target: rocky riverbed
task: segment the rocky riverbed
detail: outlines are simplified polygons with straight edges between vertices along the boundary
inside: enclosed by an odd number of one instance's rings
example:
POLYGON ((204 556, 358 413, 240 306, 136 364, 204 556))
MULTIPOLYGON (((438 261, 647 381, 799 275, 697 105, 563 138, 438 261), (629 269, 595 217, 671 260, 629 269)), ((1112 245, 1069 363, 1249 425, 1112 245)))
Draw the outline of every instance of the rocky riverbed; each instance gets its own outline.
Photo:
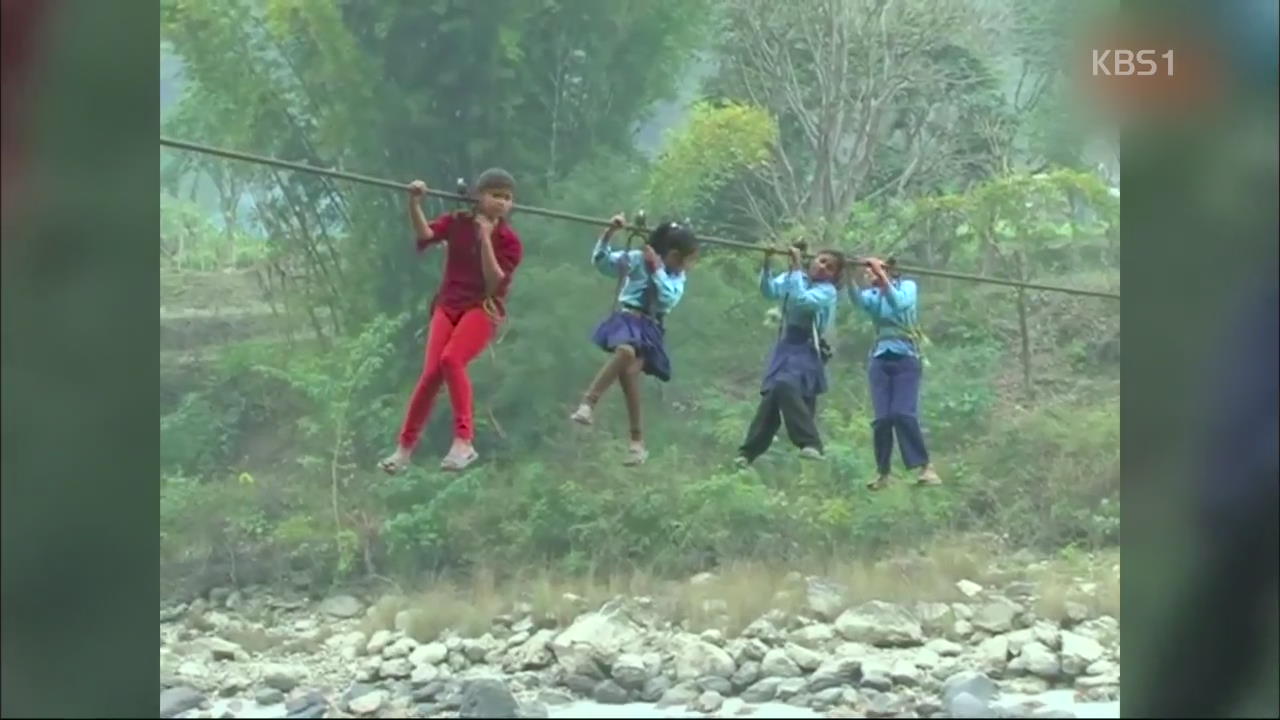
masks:
POLYGON ((798 579, 802 601, 791 611, 771 610, 731 635, 717 628, 694 633, 666 619, 651 597, 617 597, 566 622, 522 604, 477 633, 444 632, 417 641, 408 611, 395 615, 394 628, 370 631, 376 611, 363 599, 344 594, 314 603, 257 588, 215 590, 194 602, 161 608, 161 717, 384 717, 876 717, 1119 717, 1119 624, 1113 616, 1094 616, 1082 605, 1069 603, 1060 620, 1036 616, 1036 589, 1023 582, 998 590, 962 582, 963 602, 898 604, 873 600, 846 607, 842 587, 818 577, 798 579))

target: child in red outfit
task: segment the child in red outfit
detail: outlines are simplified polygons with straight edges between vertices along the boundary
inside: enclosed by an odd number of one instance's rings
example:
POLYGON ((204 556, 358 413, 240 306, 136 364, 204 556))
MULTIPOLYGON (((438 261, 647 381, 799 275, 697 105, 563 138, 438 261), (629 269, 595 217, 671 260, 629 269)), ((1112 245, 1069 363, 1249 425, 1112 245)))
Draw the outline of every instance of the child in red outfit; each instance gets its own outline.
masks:
POLYGON ((475 461, 472 389, 465 367, 485 348, 505 314, 505 300, 514 271, 522 259, 522 246, 518 236, 507 220, 514 198, 514 180, 507 172, 493 168, 481 174, 473 186, 474 210, 443 214, 428 224, 418 201, 428 189, 421 180, 410 184, 410 219, 415 230, 419 251, 438 242, 446 243, 447 255, 441 287, 433 302, 423 370, 409 402, 396 451, 379 464, 384 471, 394 474, 406 468, 442 383, 447 386, 454 416, 454 441, 440 466, 444 470, 460 471, 475 461))

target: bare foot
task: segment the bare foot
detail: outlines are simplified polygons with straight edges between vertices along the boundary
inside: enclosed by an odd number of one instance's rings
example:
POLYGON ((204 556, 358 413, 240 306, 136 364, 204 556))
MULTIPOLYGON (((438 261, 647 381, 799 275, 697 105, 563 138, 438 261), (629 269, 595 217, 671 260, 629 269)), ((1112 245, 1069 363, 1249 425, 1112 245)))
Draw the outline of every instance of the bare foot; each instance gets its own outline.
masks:
POLYGON ((479 458, 478 454, 470 442, 455 440, 450 450, 441 463, 441 469, 448 471, 461 471, 479 458))
POLYGON ((390 475, 395 475, 407 468, 411 453, 412 452, 402 447, 400 447, 391 455, 379 462, 379 468, 390 475))

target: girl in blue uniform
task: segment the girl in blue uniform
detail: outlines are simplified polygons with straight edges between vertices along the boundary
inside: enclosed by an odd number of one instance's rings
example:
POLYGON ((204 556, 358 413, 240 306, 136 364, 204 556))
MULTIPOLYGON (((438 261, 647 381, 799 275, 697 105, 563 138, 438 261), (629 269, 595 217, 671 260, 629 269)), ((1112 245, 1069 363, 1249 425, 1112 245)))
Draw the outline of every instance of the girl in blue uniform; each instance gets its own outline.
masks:
POLYGON ((771 277, 768 254, 760 278, 760 290, 767 299, 782 300, 782 326, 766 367, 761 387, 762 398, 738 455, 737 465, 745 467, 768 449, 781 425, 785 423, 790 441, 800 449, 802 458, 820 460, 823 456, 823 446, 816 424, 816 397, 827 390, 823 335, 833 322, 838 298, 837 286, 843 273, 844 259, 840 253, 830 250, 819 252, 806 271, 802 269, 801 250, 793 247, 790 252, 790 271, 771 277))
POLYGON ((917 416, 922 375, 922 366, 918 320, 918 289, 915 281, 901 278, 896 272, 891 278, 882 261, 872 258, 867 260, 869 287, 861 288, 853 281, 849 291, 851 301, 869 316, 875 326, 875 338, 870 354, 868 381, 875 416, 872 423, 874 449, 879 477, 867 485, 872 490, 883 489, 891 479, 891 463, 895 434, 905 467, 918 473, 918 485, 938 485, 942 481, 932 467, 917 416))
POLYGON ((645 373, 665 382, 671 378, 671 364, 665 348, 664 319, 679 302, 684 294, 688 266, 697 254, 697 239, 686 224, 666 222, 652 231, 643 250, 612 250, 609 239, 626 224, 623 215, 616 215, 597 242, 591 256, 592 264, 604 275, 621 278, 617 309, 597 327, 592 336, 593 343, 610 355, 587 390, 571 420, 586 425, 592 424, 594 407, 615 379, 622 387, 630 424, 630 446, 623 465, 641 465, 647 458, 641 423, 640 376, 645 373))

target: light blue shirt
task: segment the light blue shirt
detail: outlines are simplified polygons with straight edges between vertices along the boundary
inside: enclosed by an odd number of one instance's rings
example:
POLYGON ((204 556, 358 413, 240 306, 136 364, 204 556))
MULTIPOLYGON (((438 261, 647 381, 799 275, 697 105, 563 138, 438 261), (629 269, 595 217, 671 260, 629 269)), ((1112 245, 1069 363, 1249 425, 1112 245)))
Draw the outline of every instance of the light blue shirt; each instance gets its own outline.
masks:
POLYGON ((625 281, 617 299, 621 304, 641 308, 645 307, 645 293, 651 279, 655 288, 652 312, 658 315, 668 314, 679 302, 683 295, 686 279, 686 273, 669 273, 661 263, 655 272, 649 273, 641 250, 613 250, 606 239, 600 238, 592 252, 591 261, 602 274, 616 279, 620 273, 619 263, 626 262, 628 266, 625 281))
POLYGON ((902 355, 918 356, 918 351, 913 342, 905 338, 909 329, 918 324, 917 306, 918 290, 916 283, 911 280, 898 279, 892 280, 885 293, 875 287, 859 290, 851 287, 849 291, 851 301, 863 309, 871 318, 876 328, 877 339, 871 353, 873 357, 891 352, 902 355))
POLYGON ((785 299, 785 323, 807 328, 816 321, 818 332, 824 334, 834 321, 838 293, 833 283, 812 281, 806 273, 796 269, 771 278, 766 270, 762 270, 760 277, 761 293, 768 299, 785 299))

